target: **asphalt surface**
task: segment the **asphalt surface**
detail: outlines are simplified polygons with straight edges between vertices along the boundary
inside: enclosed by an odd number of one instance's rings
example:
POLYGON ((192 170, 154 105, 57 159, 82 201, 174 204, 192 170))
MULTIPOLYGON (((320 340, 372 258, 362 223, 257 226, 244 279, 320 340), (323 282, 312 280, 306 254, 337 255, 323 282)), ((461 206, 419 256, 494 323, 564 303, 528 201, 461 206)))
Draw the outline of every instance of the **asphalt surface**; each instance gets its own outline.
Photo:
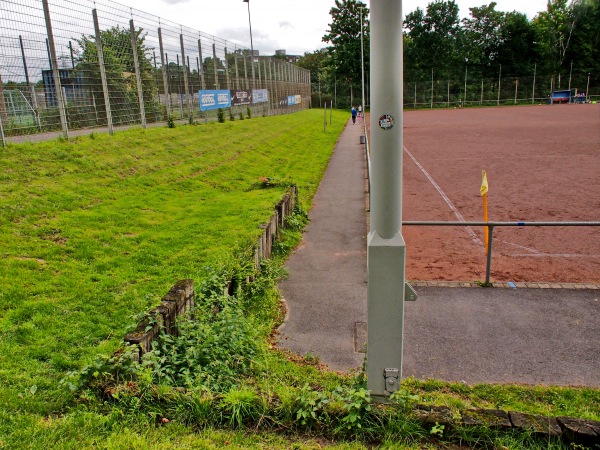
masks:
MULTIPOLYGON (((531 289, 418 287, 418 301, 405 303, 403 376, 475 383, 512 383, 600 387, 600 289, 531 289)), ((349 123, 341 136, 316 196, 301 246, 291 256, 287 265, 290 276, 279 285, 289 314, 279 330, 278 345, 301 355, 309 353, 334 370, 345 372, 361 368, 365 356, 367 311, 366 224, 364 170, 364 145, 360 144, 361 126, 349 123)))

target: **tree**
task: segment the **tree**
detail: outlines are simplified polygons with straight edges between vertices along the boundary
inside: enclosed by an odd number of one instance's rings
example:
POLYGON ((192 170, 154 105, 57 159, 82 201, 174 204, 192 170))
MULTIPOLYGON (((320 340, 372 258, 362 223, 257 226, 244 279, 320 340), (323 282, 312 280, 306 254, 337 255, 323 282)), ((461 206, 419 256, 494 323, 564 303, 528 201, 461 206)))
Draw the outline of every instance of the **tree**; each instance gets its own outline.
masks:
POLYGON ((331 63, 327 51, 317 50, 313 53, 307 52, 297 61, 297 65, 300 67, 310 71, 311 77, 311 83, 315 84, 319 82, 320 76, 322 79, 331 63))
POLYGON ((465 58, 468 62, 469 67, 474 66, 479 68, 482 76, 490 76, 498 64, 499 51, 502 41, 501 30, 505 16, 502 12, 496 11, 497 2, 492 2, 488 5, 469 8, 471 17, 463 20, 464 39, 469 44, 465 48, 465 58))
POLYGON ((573 70, 581 72, 594 74, 595 78, 600 76, 600 0, 589 0, 573 4, 573 14, 576 20, 571 39, 571 44, 566 52, 565 61, 573 61, 573 70))
POLYGON ((362 24, 364 43, 365 70, 368 71, 369 51, 369 22, 368 18, 369 10, 364 3, 356 0, 335 0, 335 7, 331 8, 330 13, 332 20, 326 33, 321 40, 332 45, 327 48, 334 74, 338 79, 357 84, 361 79, 361 9, 362 11, 362 24))
POLYGON ((416 79, 426 75, 433 69, 441 76, 450 77, 457 74, 455 68, 463 66, 459 50, 462 33, 459 20, 459 9, 454 0, 447 1, 437 0, 428 4, 426 12, 419 8, 406 16, 404 25, 407 30, 405 54, 407 72, 416 79))
MULTIPOLYGON (((111 111, 114 123, 129 123, 137 120, 139 116, 139 104, 137 96, 134 61, 131 45, 131 35, 128 29, 117 26, 100 32, 107 82, 107 86, 111 103, 111 111)), ((77 56, 76 73, 81 77, 85 91, 92 96, 99 116, 106 120, 105 108, 95 35, 83 36, 79 39, 75 39, 79 46, 75 51, 77 56)), ((157 90, 156 83, 149 57, 151 49, 145 46, 143 30, 139 28, 136 32, 137 51, 146 115, 149 121, 158 120, 160 105, 155 101, 157 90)))
POLYGON ((498 48, 498 53, 497 62, 502 65, 503 71, 506 75, 520 76, 532 72, 534 63, 540 64, 539 47, 536 41, 536 35, 535 30, 525 14, 516 12, 506 13, 500 31, 500 38, 501 42, 498 48))
POLYGON ((572 4, 568 5, 568 0, 548 0, 547 10, 539 14, 534 21, 545 56, 550 65, 551 70, 554 74, 562 68, 566 55, 571 43, 571 39, 577 18, 573 11, 572 4))

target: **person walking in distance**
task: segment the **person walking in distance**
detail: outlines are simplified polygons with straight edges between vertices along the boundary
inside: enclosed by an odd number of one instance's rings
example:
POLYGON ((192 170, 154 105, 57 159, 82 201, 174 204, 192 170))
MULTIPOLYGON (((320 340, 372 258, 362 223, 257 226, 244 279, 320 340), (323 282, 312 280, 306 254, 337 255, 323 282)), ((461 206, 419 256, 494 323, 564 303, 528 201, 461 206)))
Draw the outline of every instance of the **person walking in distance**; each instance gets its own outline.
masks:
POLYGON ((356 123, 357 111, 355 107, 353 106, 352 105, 351 113, 353 125, 356 123))
POLYGON ((359 105, 358 108, 358 115, 359 119, 363 118, 364 117, 363 114, 363 110, 362 105, 359 105))

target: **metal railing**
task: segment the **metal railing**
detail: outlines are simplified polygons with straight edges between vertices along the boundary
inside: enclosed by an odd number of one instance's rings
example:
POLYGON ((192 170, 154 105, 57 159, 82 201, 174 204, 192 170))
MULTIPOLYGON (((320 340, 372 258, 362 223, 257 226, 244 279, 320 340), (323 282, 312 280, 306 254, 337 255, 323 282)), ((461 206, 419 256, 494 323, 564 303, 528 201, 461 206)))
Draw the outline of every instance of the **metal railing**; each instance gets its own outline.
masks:
POLYGON ((528 222, 524 221, 514 222, 450 222, 428 221, 405 221, 402 226, 450 226, 473 227, 485 227, 489 228, 487 247, 486 269, 485 286, 489 286, 490 282, 493 247, 493 232, 495 227, 559 227, 596 227, 600 226, 600 222, 528 222))
POLYGON ((246 91, 232 107, 232 115, 247 114, 247 108, 251 108, 253 115, 283 114, 307 108, 310 101, 310 72, 286 61, 258 54, 238 44, 160 18, 109 0, 2 0, 0 4, 0 117, 2 132, 6 138, 52 132, 68 137, 70 130, 107 127, 110 132, 113 127, 160 122, 170 119, 192 121, 197 118, 216 120, 217 110, 200 109, 198 90, 246 91), (250 89, 268 91, 268 98, 260 93, 254 103, 250 89))

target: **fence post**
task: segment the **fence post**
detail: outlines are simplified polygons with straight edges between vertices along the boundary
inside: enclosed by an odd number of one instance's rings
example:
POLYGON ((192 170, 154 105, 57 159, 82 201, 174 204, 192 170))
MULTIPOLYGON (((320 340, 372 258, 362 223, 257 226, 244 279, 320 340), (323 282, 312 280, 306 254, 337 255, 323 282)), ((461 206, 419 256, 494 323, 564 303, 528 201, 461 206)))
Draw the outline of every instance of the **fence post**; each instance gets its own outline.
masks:
POLYGON ((238 58, 236 53, 234 53, 234 57, 235 77, 235 89, 239 90, 240 88, 239 75, 238 58))
POLYGON ((482 106, 484 98, 484 81, 482 78, 481 85, 481 93, 480 106, 482 106))
POLYGON ((431 109, 433 108, 434 96, 434 72, 432 67, 431 88, 431 103, 430 107, 431 109))
POLYGON ((514 102, 515 106, 517 104, 518 96, 518 90, 519 80, 517 79, 515 83, 515 98, 514 102))
POLYGON ((144 100, 143 95, 143 91, 141 81, 140 69, 139 64, 137 44, 137 39, 133 19, 130 19, 130 28, 132 48, 132 53, 133 57, 138 97, 139 102, 141 123, 143 128, 147 127, 146 121, 144 100))
POLYGON ((38 128, 41 130, 38 114, 38 109, 37 100, 35 96, 35 88, 30 82, 27 64, 24 49, 23 41, 21 35, 19 35, 19 41, 24 71, 26 83, 30 89, 32 97, 32 105, 29 106, 32 108, 33 117, 34 121, 38 124, 38 128))
POLYGON ((1 115, 0 118, 0 135, 1 143, 3 148, 6 147, 5 136, 3 126, 3 121, 1 115))
POLYGON ((199 37, 198 41, 198 45, 199 57, 200 58, 199 63, 199 70, 201 81, 201 86, 202 90, 206 90, 205 77, 203 68, 203 64, 202 47, 201 40, 199 37))
POLYGON ((535 92, 536 80, 537 64, 535 64, 534 67, 534 75, 533 82, 532 99, 532 104, 536 103, 535 102, 535 92))
POLYGON ((500 63, 499 75, 498 86, 498 93, 497 104, 499 107, 500 103, 501 87, 501 71, 502 67, 500 63))
POLYGON ((62 96, 62 91, 60 79, 60 73, 58 67, 54 40, 49 9, 48 4, 48 0, 42 0, 45 21, 48 38, 47 43, 47 48, 49 52, 50 59, 54 82, 56 96, 60 117, 63 134, 65 139, 69 139, 67 118, 66 113, 64 100, 62 96))
POLYGON ((227 89, 230 90, 232 89, 230 82, 229 70, 228 55, 227 47, 224 47, 224 64, 225 68, 226 80, 227 89))
POLYGON ((92 12, 95 31, 95 35, 98 57, 98 63, 101 75, 101 79, 106 111, 109 135, 113 135, 113 126, 109 95, 106 74, 103 53, 103 49, 102 45, 97 13, 97 9, 93 9, 92 12))
POLYGON ((213 41, 212 47, 213 59, 214 79, 214 88, 218 91, 220 87, 219 84, 217 68, 216 44, 213 41))
POLYGON ((163 77, 163 86, 165 98, 166 114, 167 115, 166 119, 168 120, 171 115, 171 111, 169 97, 169 86, 168 81, 167 68, 165 65, 165 58, 162 35, 161 27, 159 27, 158 30, 159 43, 159 47, 161 62, 161 69, 163 77))
POLYGON ((188 110, 188 120, 191 120, 192 116, 192 112, 190 98, 189 94, 188 77, 188 68, 189 64, 185 58, 185 51, 184 46, 183 35, 181 32, 180 37, 180 42, 182 57, 183 74, 184 82, 184 89, 188 110))

